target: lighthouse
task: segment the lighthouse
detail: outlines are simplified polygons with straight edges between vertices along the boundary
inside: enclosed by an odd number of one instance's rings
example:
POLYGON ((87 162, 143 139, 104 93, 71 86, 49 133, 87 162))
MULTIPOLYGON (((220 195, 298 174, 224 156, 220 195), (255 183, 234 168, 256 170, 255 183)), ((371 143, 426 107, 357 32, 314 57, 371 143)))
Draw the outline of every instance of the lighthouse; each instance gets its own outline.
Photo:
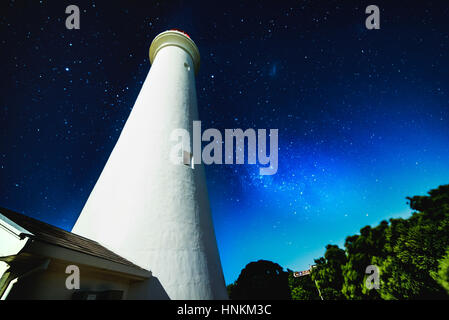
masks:
POLYGON ((171 159, 170 154, 174 143, 170 137, 177 128, 187 130, 192 137, 192 124, 198 117, 195 78, 200 66, 200 56, 197 46, 187 34, 178 30, 170 30, 160 33, 152 42, 149 53, 152 65, 122 132, 75 225, 72 232, 98 242, 115 253, 148 270, 157 278, 170 299, 228 299, 212 220, 203 165, 196 163, 188 150, 184 150, 185 161, 175 164, 171 159))

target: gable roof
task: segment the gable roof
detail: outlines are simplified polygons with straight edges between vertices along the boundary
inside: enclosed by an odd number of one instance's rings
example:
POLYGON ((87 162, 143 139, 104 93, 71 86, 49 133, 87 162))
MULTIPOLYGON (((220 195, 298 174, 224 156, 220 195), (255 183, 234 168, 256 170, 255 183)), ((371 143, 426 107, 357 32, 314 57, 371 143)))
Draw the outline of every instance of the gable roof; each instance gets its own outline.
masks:
POLYGON ((125 259, 106 248, 97 242, 78 235, 46 223, 13 211, 5 208, 0 207, 0 215, 4 216, 22 228, 21 230, 20 237, 24 236, 61 247, 77 251, 86 254, 138 269, 146 270, 125 259), (24 231, 29 231, 29 233, 25 233, 24 231))

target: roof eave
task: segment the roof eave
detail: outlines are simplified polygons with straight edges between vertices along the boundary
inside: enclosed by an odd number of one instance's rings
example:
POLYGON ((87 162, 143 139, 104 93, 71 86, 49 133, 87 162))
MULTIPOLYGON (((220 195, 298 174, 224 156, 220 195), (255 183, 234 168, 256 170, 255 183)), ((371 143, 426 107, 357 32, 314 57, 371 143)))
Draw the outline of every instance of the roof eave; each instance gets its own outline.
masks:
POLYGON ((35 239, 30 238, 26 246, 22 251, 23 252, 47 257, 60 260, 67 261, 73 264, 89 266, 90 267, 101 270, 118 273, 124 276, 124 277, 136 280, 144 280, 152 277, 151 271, 138 267, 134 267, 122 264, 95 256, 59 246, 35 239))

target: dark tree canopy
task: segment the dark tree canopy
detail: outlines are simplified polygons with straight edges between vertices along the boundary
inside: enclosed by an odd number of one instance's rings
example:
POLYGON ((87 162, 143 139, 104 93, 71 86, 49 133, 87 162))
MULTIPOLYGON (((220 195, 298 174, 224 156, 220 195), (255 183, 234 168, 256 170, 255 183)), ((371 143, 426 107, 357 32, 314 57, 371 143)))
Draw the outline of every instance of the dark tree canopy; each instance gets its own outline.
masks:
POLYGON ((232 300, 254 299, 269 300, 285 300, 291 298, 288 280, 288 272, 283 271, 283 268, 279 265, 270 261, 262 260, 249 263, 242 271, 234 285, 231 289, 230 296, 232 300))

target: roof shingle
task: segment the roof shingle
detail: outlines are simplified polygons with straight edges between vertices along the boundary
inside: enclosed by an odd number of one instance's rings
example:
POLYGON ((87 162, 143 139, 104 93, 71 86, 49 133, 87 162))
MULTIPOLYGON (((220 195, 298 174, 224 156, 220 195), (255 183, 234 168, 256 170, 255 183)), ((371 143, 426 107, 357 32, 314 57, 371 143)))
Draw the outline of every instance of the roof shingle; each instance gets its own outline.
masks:
POLYGON ((144 269, 125 259, 106 248, 97 242, 83 237, 43 222, 5 208, 0 207, 0 213, 20 226, 32 233, 34 235, 26 235, 32 238, 79 252, 108 260, 114 262, 144 270, 144 269))

